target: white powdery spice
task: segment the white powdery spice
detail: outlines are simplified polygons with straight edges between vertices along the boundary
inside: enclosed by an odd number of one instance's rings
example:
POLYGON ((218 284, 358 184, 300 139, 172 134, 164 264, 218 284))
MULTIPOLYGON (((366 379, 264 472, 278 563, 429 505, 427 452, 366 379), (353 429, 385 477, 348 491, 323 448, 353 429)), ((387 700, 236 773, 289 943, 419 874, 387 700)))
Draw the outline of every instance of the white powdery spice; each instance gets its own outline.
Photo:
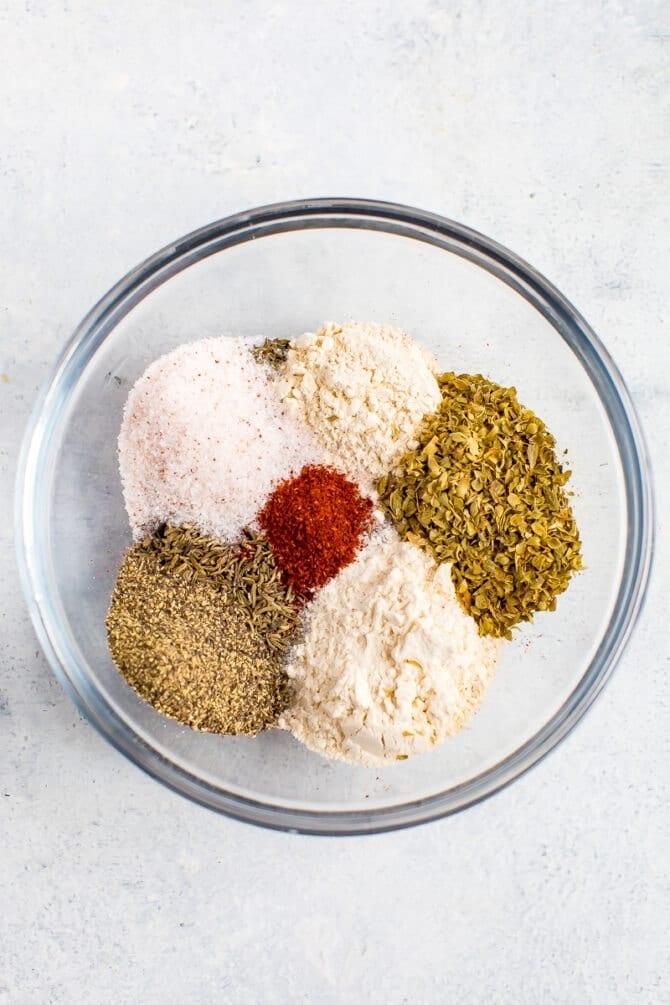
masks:
POLYGON ((411 544, 401 542, 395 532, 385 527, 347 568, 321 590, 307 608, 305 639, 295 648, 287 669, 294 695, 291 707, 280 719, 280 726, 289 729, 309 748, 325 756, 364 765, 375 765, 423 752, 461 729, 477 708, 496 667, 500 640, 480 637, 474 620, 464 613, 456 598, 448 564, 437 565, 432 558, 411 544))
POLYGON ((126 506, 135 540, 165 521, 176 524, 193 523, 203 532, 228 541, 235 540, 245 526, 252 524, 276 484, 318 459, 309 432, 287 415, 278 398, 267 368, 255 362, 250 351, 252 340, 222 337, 202 340, 183 345, 152 363, 131 390, 126 404, 118 443, 120 470, 126 506))
POLYGON ((400 330, 381 324, 352 322, 342 325, 327 322, 317 333, 308 333, 293 340, 285 363, 280 367, 277 380, 278 392, 287 409, 307 424, 324 449, 326 461, 357 482, 364 492, 370 491, 376 478, 388 472, 412 444, 424 415, 433 411, 440 405, 441 395, 435 376, 436 364, 420 346, 400 330))

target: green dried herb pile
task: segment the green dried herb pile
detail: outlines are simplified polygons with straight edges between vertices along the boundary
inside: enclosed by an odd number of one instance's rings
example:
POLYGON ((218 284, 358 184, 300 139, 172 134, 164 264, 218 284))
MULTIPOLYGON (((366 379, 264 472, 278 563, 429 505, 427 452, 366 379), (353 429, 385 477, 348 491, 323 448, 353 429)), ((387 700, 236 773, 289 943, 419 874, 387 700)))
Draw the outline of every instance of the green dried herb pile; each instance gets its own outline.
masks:
POLYGON ((534 611, 555 610, 557 596, 567 588, 571 574, 582 568, 580 538, 565 488, 570 475, 556 459, 554 438, 540 419, 518 402, 515 388, 504 388, 478 375, 457 375, 448 371, 438 378, 443 397, 439 411, 425 418, 417 448, 405 454, 395 471, 376 482, 381 504, 403 538, 427 550, 439 562, 452 562, 452 577, 461 606, 476 619, 480 634, 511 638, 511 629, 520 622, 532 620, 534 611))
POLYGON ((283 585, 266 539, 250 533, 241 545, 226 545, 198 533, 192 526, 166 527, 128 550, 119 572, 107 620, 109 646, 114 662, 136 692, 161 712, 195 728, 206 731, 253 735, 274 723, 287 704, 287 682, 282 663, 298 625, 298 605, 290 590, 283 585))

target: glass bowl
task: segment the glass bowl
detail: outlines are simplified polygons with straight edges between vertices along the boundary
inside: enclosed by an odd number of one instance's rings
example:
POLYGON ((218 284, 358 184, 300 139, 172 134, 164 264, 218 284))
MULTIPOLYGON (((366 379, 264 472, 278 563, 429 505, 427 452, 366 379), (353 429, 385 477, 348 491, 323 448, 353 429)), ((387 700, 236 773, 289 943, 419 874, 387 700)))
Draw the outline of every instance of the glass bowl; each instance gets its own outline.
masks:
POLYGON ((331 199, 289 202, 235 215, 198 230, 150 257, 112 288, 81 323, 62 355, 35 408, 24 441, 17 485, 17 545, 22 579, 34 625, 50 664, 83 713, 110 742, 147 772, 197 802, 240 819, 277 828, 332 835, 380 831, 420 823, 460 810, 494 793, 537 762, 571 730, 603 687, 626 643, 641 606, 653 548, 649 467, 638 421, 619 373, 595 334, 561 294, 526 263, 490 239, 445 218, 397 205, 359 200, 331 199), (116 441, 124 402, 131 386, 152 359, 185 341, 223 334, 285 336, 315 329, 323 320, 378 320, 402 327, 434 353, 445 369, 480 373, 518 390, 520 400, 546 420, 573 471, 574 505, 583 540, 586 571, 574 578, 554 613, 539 615, 503 650, 498 674, 471 726, 429 753, 376 771, 329 761, 312 754, 286 733, 274 730, 252 739, 200 734, 161 716, 134 694, 114 668, 106 648, 105 618, 117 568, 130 539, 117 468, 116 441))

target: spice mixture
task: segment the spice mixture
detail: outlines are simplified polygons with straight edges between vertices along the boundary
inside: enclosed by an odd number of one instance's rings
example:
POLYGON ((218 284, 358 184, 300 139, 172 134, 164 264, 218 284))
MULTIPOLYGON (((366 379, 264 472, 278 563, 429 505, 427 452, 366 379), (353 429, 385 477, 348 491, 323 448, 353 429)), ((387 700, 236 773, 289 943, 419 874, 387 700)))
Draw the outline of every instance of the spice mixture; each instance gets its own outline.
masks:
POLYGON ((371 500, 362 497, 354 484, 334 469, 316 466, 306 466, 298 477, 280 484, 270 497, 259 517, 259 523, 266 535, 285 578, 299 596, 308 596, 324 585, 355 558, 365 531, 369 525, 373 508, 371 500))
POLYGON ((520 622, 532 620, 533 612, 554 610, 557 596, 567 588, 571 574, 581 568, 581 546, 577 529, 564 487, 570 476, 555 458, 555 441, 539 418, 518 403, 515 389, 504 388, 482 377, 445 373, 439 379, 443 398, 439 410, 424 421, 417 449, 408 452, 401 460, 396 471, 376 483, 384 508, 404 539, 429 551, 439 562, 449 562, 459 601, 478 623, 481 634, 511 637, 511 629, 520 622))
POLYGON ((515 391, 476 375, 439 374, 435 362, 403 332, 380 324, 327 324, 314 333, 291 339, 207 339, 184 346, 154 362, 130 392, 119 438, 119 464, 134 543, 122 561, 107 620, 110 653, 129 684, 159 711, 199 730, 251 735, 274 725, 287 729, 312 750, 331 758, 369 766, 396 762, 428 750, 465 726, 478 706, 495 671, 500 646, 518 624, 552 608, 581 563, 581 543, 565 487, 570 475, 556 459, 554 439, 540 419, 518 402, 515 391))

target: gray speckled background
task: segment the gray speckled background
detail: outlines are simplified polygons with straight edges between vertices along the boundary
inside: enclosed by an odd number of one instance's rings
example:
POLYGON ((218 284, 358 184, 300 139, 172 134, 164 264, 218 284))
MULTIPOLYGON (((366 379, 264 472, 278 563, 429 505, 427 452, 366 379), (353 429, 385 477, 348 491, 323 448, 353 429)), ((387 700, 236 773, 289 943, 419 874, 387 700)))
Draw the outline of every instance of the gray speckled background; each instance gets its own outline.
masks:
POLYGON ((85 2, 80 0, 0 2, 0 558, 0 1001, 15 1003, 347 1002, 396 1003, 654 1003, 669 1001, 667 942, 668 847, 668 538, 661 532, 651 596, 631 646, 607 690, 571 738, 542 765, 492 800, 455 818, 409 832, 363 839, 309 839, 269 833, 220 818, 162 789, 115 753, 78 716, 39 654, 16 580, 12 535, 12 486, 19 440, 37 389, 59 347, 88 308, 125 270, 174 237, 227 212, 299 195, 352 194, 408 202, 455 217, 499 239, 537 266, 567 294, 600 333, 625 373, 653 445, 661 518, 670 495, 667 295, 669 50, 670 18, 663 2, 518 3, 360 2, 85 2))

